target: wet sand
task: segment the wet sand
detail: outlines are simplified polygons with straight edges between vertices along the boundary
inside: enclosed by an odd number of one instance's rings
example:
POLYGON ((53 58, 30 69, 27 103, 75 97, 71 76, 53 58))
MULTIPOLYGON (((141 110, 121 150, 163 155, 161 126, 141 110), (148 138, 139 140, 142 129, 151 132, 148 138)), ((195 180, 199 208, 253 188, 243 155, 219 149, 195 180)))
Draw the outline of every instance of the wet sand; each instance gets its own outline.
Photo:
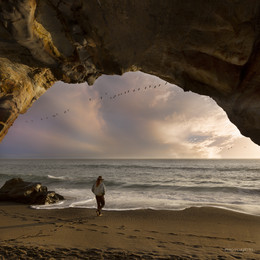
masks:
POLYGON ((25 205, 10 203, 0 203, 0 259, 112 259, 260 259, 260 217, 243 214, 215 208, 192 208, 181 211, 158 211, 148 210, 126 211, 104 211, 102 217, 97 217, 95 211, 91 209, 78 209, 74 208, 53 210, 38 210, 32 209, 25 205))

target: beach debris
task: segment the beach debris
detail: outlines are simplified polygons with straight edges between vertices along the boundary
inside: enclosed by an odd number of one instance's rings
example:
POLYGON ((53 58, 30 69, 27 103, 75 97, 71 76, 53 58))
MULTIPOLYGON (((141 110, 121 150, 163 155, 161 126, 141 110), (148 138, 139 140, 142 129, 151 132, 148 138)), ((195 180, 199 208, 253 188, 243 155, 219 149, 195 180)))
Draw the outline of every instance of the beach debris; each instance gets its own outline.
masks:
POLYGON ((58 194, 53 191, 48 191, 47 187, 46 186, 42 186, 41 183, 26 182, 24 181, 20 178, 14 178, 7 181, 6 182, 0 189, 0 201, 10 201, 22 203, 27 204, 41 205, 52 204, 59 202, 60 200, 64 200, 64 197, 58 194))

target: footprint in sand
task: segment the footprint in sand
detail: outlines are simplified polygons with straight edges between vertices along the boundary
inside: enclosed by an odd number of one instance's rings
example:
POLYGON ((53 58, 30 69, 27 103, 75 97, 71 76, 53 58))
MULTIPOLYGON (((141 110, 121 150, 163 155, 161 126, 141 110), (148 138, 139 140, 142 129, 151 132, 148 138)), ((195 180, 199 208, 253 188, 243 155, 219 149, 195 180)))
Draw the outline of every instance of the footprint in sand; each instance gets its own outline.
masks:
POLYGON ((202 246, 198 245, 192 245, 193 248, 202 248, 202 246))
POLYGON ((133 230, 136 232, 140 232, 140 230, 136 229, 137 230, 133 230))
POLYGON ((159 244, 163 246, 161 247, 166 247, 162 244, 167 244, 167 242, 163 241, 158 241, 159 244))
POLYGON ((150 233, 154 233, 158 234, 160 232, 154 231, 150 231, 150 233))
POLYGON ((166 246, 162 245, 157 245, 157 247, 162 248, 166 248, 166 246))
POLYGON ((88 229, 88 230, 93 232, 97 232, 97 230, 93 229, 88 229))
POLYGON ((185 243, 179 242, 171 242, 172 244, 181 245, 185 245, 185 243))
POLYGON ((254 243, 255 245, 255 242, 251 241, 243 241, 241 242, 250 243, 254 243))
POLYGON ((173 233, 168 233, 168 234, 173 236, 177 236, 179 234, 173 233))
POLYGON ((146 237, 146 239, 154 240, 156 238, 150 237, 146 237))
POLYGON ((76 228, 73 226, 67 226, 67 228, 74 229, 76 228))
POLYGON ((119 232, 116 234, 122 235, 126 235, 124 233, 119 232))
POLYGON ((125 230, 125 226, 123 225, 119 227, 118 228, 118 229, 123 230, 125 230))
MULTIPOLYGON (((56 224, 55 222, 55 227, 63 227, 63 225, 56 225, 56 224)), ((53 223, 52 222, 52 224, 53 224, 53 223)))
POLYGON ((133 239, 138 238, 135 236, 132 235, 128 236, 128 238, 133 239))

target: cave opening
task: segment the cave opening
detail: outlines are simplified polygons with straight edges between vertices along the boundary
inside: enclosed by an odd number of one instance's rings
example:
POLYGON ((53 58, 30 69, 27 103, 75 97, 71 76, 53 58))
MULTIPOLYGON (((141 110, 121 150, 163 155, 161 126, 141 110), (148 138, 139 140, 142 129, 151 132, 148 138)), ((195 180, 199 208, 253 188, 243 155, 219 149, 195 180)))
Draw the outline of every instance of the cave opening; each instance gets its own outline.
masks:
POLYGON ((24 114, 19 116, 0 146, 0 158, 259 158, 260 148, 248 138, 242 136, 238 130, 228 119, 224 111, 211 98, 190 92, 185 92, 180 88, 161 79, 141 72, 129 72, 121 76, 108 76, 104 75, 97 80, 93 86, 89 86, 85 83, 81 84, 66 84, 62 82, 58 82, 51 88, 24 114))

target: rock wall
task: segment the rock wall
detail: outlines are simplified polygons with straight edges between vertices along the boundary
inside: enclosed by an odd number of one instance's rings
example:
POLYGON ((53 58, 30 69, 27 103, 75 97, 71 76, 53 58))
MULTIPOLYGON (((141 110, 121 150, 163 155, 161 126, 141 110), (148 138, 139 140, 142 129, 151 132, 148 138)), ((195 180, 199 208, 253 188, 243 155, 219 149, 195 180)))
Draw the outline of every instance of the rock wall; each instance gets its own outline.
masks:
POLYGON ((70 83, 86 82, 93 84, 96 78, 103 74, 121 74, 127 71, 141 71, 155 75, 188 91, 211 96, 227 113, 230 119, 240 130, 243 135, 248 136, 256 143, 260 145, 260 118, 260 93, 258 86, 260 81, 259 46, 260 14, 260 1, 256 0, 206 0, 166 0, 162 1, 152 0, 118 0, 114 1, 92 0, 0 0, 1 7, 0 12, 0 141, 20 113, 24 113, 33 102, 58 80, 70 83))

